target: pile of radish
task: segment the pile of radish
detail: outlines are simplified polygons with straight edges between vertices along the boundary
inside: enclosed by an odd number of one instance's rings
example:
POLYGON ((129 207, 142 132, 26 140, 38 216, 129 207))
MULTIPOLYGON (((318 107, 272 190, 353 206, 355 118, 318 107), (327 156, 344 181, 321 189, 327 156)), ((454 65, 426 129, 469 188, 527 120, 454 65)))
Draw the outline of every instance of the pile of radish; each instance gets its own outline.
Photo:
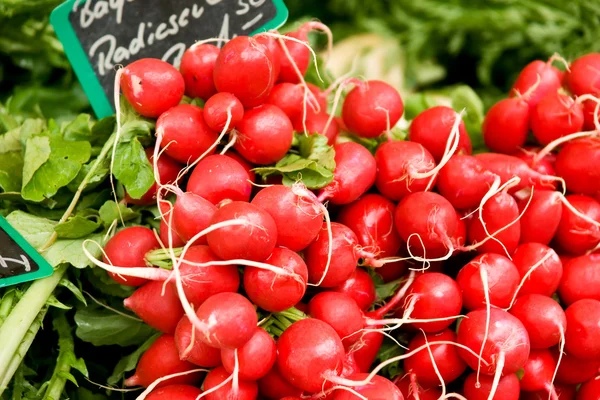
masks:
POLYGON ((162 213, 160 233, 138 225, 121 229, 105 246, 103 260, 94 260, 120 284, 139 287, 124 305, 162 334, 141 357, 135 373, 124 384, 147 388, 138 399, 207 400, 389 399, 600 399, 600 209, 600 126, 599 122, 600 54, 582 56, 561 72, 553 62, 535 61, 523 68, 509 97, 490 108, 482 127, 486 145, 492 152, 474 155, 461 112, 441 105, 425 110, 411 121, 406 140, 396 140, 390 133, 404 114, 400 94, 385 82, 346 79, 326 91, 303 80, 312 59, 307 37, 309 30, 328 30, 314 21, 285 36, 270 32, 251 37, 237 37, 219 47, 201 42, 186 51, 179 70, 160 60, 142 59, 120 70, 118 83, 127 101, 142 116, 156 119, 156 146, 146 152, 155 169, 156 185, 135 204, 157 204, 162 213), (253 169, 275 164, 291 151, 295 135, 324 135, 335 153, 334 181, 316 191, 305 186, 300 175, 290 186, 273 176, 263 182, 253 169), (403 354, 375 363, 382 341, 400 338, 403 354), (377 299, 374 275, 396 284, 392 297, 377 299), (386 365, 399 361, 403 371, 393 381, 379 374, 386 365), (359 140, 374 138, 381 141, 373 155, 359 140), (203 99, 203 108, 182 101, 184 96, 203 99), (169 262, 171 270, 151 265, 159 257, 169 262))

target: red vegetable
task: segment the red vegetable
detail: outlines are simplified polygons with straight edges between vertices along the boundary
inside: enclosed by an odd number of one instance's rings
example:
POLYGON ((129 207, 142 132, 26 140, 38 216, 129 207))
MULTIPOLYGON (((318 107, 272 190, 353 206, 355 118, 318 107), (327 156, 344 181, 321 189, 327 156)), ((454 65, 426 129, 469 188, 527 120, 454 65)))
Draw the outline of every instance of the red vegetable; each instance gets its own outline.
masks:
POLYGON ((185 51, 181 60, 180 71, 185 81, 185 94, 192 98, 199 98, 206 100, 216 93, 216 90, 213 78, 213 73, 216 61, 220 50, 216 46, 209 44, 203 44, 199 45, 194 45, 185 51))

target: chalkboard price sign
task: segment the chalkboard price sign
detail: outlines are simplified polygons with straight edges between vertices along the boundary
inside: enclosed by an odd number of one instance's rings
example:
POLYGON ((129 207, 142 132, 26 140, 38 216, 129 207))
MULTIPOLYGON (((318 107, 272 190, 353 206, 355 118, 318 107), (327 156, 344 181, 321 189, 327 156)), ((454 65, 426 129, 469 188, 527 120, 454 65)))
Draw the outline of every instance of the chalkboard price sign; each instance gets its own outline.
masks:
POLYGON ((0 216, 0 288, 49 276, 53 273, 53 269, 44 259, 4 218, 0 216))
POLYGON ((96 114, 100 118, 114 113, 113 96, 115 66, 127 64, 138 59, 152 57, 167 61, 177 66, 185 49, 198 41, 210 38, 229 39, 239 35, 248 35, 280 27, 287 20, 288 12, 282 0, 69 0, 54 10, 51 16, 51 22, 84 89, 96 114))

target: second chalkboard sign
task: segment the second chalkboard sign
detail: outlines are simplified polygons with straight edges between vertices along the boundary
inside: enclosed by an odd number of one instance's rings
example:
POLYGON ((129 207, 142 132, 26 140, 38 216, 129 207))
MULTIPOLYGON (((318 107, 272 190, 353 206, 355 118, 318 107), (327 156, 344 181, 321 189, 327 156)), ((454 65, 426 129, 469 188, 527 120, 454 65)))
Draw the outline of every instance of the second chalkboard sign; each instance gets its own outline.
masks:
POLYGON ((73 0, 69 0, 53 11, 51 21, 70 61, 96 113, 99 118, 113 114, 113 90, 116 65, 124 65, 141 58, 160 58, 177 66, 184 51, 197 41, 212 38, 229 39, 239 35, 250 35, 256 32, 279 28, 286 20, 289 13, 282 0, 73 0))

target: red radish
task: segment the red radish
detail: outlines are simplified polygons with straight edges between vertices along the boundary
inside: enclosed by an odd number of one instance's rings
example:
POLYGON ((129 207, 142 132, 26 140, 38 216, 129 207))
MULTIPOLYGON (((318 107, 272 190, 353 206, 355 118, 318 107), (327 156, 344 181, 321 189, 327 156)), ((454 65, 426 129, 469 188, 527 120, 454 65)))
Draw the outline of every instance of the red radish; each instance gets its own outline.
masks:
POLYGON ((196 165, 191 175, 187 186, 187 190, 203 198, 216 205, 224 200, 243 201, 249 201, 252 190, 252 185, 248 178, 248 173, 241 164, 231 157, 223 155, 213 155, 205 158, 196 165))
POLYGON ((329 242, 326 224, 323 224, 322 228, 314 242, 305 249, 305 258, 308 269, 309 283, 320 283, 320 287, 334 287, 340 285, 350 277, 356 268, 359 257, 357 250, 357 238, 353 231, 344 225, 335 222, 331 223, 332 243, 329 242), (331 245, 331 262, 328 264, 328 253, 331 245))
POLYGON ((509 307, 520 281, 519 273, 513 262, 504 256, 487 252, 476 257, 464 266, 460 271, 456 279, 456 281, 462 290, 463 296, 464 307, 470 310, 475 310, 486 306, 488 297, 491 305, 501 308, 505 308, 509 307), (483 272, 482 267, 485 271, 487 283, 483 284, 484 281, 481 275, 483 272))
MULTIPOLYGON (((208 228, 211 220, 217 209, 211 202, 192 192, 188 192, 179 194, 173 208, 172 221, 173 226, 178 235, 186 242, 202 231, 208 228)), ((201 244, 206 244, 206 237, 201 237, 194 243, 201 244)), ((168 216, 164 217, 168 220, 168 216)))
MULTIPOLYGON (((370 400, 404 400, 404 397, 397 386, 387 379, 381 376, 375 375, 367 385, 353 387, 354 392, 359 394, 370 400)), ((354 400, 358 397, 348 390, 337 389, 334 393, 332 400, 354 400)), ((349 380, 353 380, 360 381, 368 377, 368 373, 357 373, 348 377, 349 380)))
POLYGON ((246 171, 248 175, 248 179, 252 182, 256 182, 256 175, 254 171, 253 172, 254 166, 246 160, 240 155, 232 150, 230 150, 225 154, 226 156, 231 158, 239 163, 246 171))
POLYGON ((486 153, 482 153, 475 156, 482 162, 485 169, 490 172, 499 176, 503 184, 516 177, 520 178, 519 182, 511 188, 510 192, 512 193, 522 189, 531 187, 553 189, 555 188, 555 183, 558 179, 556 177, 543 175, 529 167, 526 162, 517 157, 505 154, 486 153))
POLYGON ((551 298, 538 294, 529 294, 518 298, 510 310, 511 314, 519 319, 523 324, 528 332, 532 349, 546 349, 558 344, 567 328, 566 316, 559 304, 551 298))
POLYGON ((208 233, 207 238, 209 246, 216 255, 225 260, 238 259, 244 259, 254 261, 263 261, 269 256, 275 247, 277 238, 277 227, 273 219, 266 211, 252 204, 239 201, 234 201, 221 207, 212 218, 211 225, 231 220, 246 221, 245 225, 234 225, 221 228, 208 233))
POLYGON ((293 138, 293 130, 292 123, 283 111, 277 107, 270 104, 266 104, 246 111, 242 119, 237 126, 237 140, 234 147, 245 159, 255 164, 264 165, 274 163, 278 161, 287 153, 291 146, 293 138))
POLYGON ((566 340, 565 346, 566 352, 575 357, 585 360, 592 360, 600 358, 600 342, 598 338, 600 334, 600 305, 600 301, 591 299, 584 299, 571 304, 565 311, 567 321, 566 340))
POLYGON ((555 167, 557 175, 564 179, 567 185, 569 191, 596 197, 600 194, 600 138, 585 138, 572 141, 568 143, 562 148, 557 157, 555 167))
MULTIPOLYGON (((134 375, 124 381, 126 386, 140 386, 147 387, 158 379, 166 376, 195 369, 194 365, 186 361, 180 360, 175 343, 174 337, 170 335, 164 334, 157 339, 140 358, 134 375)), ((201 375, 200 373, 191 373, 184 375, 171 378, 160 383, 156 387, 163 387, 168 385, 181 384, 193 384, 199 380, 201 375)))
POLYGON ((329 91, 327 90, 323 90, 319 87, 311 83, 307 82, 307 86, 311 92, 316 98, 321 110, 325 111, 327 110, 328 102, 328 97, 329 91))
POLYGON ((561 299, 567 306, 579 300, 588 299, 600 300, 600 268, 598 268, 600 260, 600 255, 596 254, 591 254, 575 258, 568 262, 564 267, 564 273, 560 282, 559 293, 561 299))
POLYGON ((161 212, 161 215, 159 231, 159 238, 163 245, 174 248, 180 247, 184 246, 185 242, 179 235, 175 229, 174 223, 172 222, 170 214, 172 213, 173 206, 170 202, 162 200, 159 204, 159 208, 161 212))
MULTIPOLYGON (((396 280, 402 277, 407 271, 410 265, 407 260, 398 261, 387 263, 377 268, 374 272, 376 273, 383 279, 384 283, 388 283, 392 281, 396 280)), ((433 261, 432 265, 435 263, 433 261)))
POLYGON ((244 108, 240 101, 232 94, 230 93, 221 92, 214 95, 207 100, 204 107, 204 118, 208 126, 213 130, 219 132, 223 131, 227 125, 228 132, 237 126, 242 119, 244 114, 244 108), (229 125, 227 122, 229 118, 229 125))
POLYGON ((279 400, 283 398, 291 397, 292 398, 301 396, 303 392, 302 390, 292 385, 282 377, 276 363, 271 370, 262 378, 258 382, 260 394, 270 400, 279 400))
POLYGON ((274 57, 269 48, 252 37, 244 36, 238 36, 223 46, 216 60, 214 68, 214 82, 218 92, 229 92, 238 98, 245 107, 254 107, 263 103, 268 97, 276 79, 274 68, 274 57))
POLYGON ((570 64, 570 69, 565 76, 566 84, 567 86, 572 93, 578 96, 600 92, 600 53, 589 53, 578 58, 570 64))
POLYGON ((203 111, 201 108, 190 104, 182 104, 174 107, 163 113, 159 118, 156 125, 157 135, 160 140, 160 146, 165 149, 165 153, 174 159, 183 163, 189 163, 198 159, 203 155, 213 154, 214 150, 213 144, 217 141, 218 136, 216 132, 210 129, 204 120, 203 111))
POLYGON ((306 248, 317 236, 323 224, 323 214, 321 210, 316 207, 313 200, 297 195, 292 188, 281 185, 274 185, 266 188, 259 191, 252 201, 253 204, 268 212, 273 218, 277 226, 278 235, 277 240, 277 245, 289 248, 294 251, 300 251, 306 248))
POLYGON ((491 393, 493 385, 493 377, 489 376, 481 375, 478 377, 476 372, 472 372, 465 380, 463 390, 464 395, 468 400, 519 400, 520 385, 518 377, 514 373, 506 375, 500 378, 497 388, 494 395, 491 399, 488 397, 491 393))
POLYGON ((538 190, 534 190, 530 200, 528 197, 518 201, 519 211, 524 214, 520 217, 521 233, 520 243, 538 243, 548 245, 554 236, 560 223, 562 212, 562 206, 559 197, 560 193, 550 190, 538 190))
POLYGON ((353 142, 346 142, 338 145, 334 146, 336 167, 334 173, 334 180, 322 190, 319 196, 319 200, 323 201, 327 199, 334 204, 342 205, 352 203, 369 190, 369 189, 375 182, 377 171, 375 159, 367 149, 361 145, 353 142))
POLYGON ((314 113, 309 112, 305 119, 301 116, 292 120, 294 129, 298 132, 306 132, 309 134, 317 133, 326 136, 328 140, 328 144, 333 146, 335 143, 339 134, 340 129, 336 121, 334 120, 328 125, 330 115, 323 111, 324 112, 314 113))
POLYGON ((587 101, 583 101, 584 123, 584 130, 596 130, 596 125, 595 120, 596 108, 599 104, 594 101, 590 100, 585 100, 587 101))
MULTIPOLYGON (((156 180, 163 184, 170 184, 176 181, 183 166, 168 156, 164 154, 159 157, 159 158, 156 164, 158 171, 159 178, 156 180)), ((150 205, 155 204, 158 186, 155 182, 150 189, 139 199, 134 199, 126 193, 125 198, 126 202, 130 204, 141 205, 150 205)), ((150 163, 153 164, 153 148, 149 148, 144 151, 150 163)))
MULTIPOLYGON (((150 251, 159 248, 160 245, 153 232, 149 228, 138 226, 125 228, 114 235, 105 245, 103 261, 108 264, 115 266, 129 268, 146 267, 145 255, 150 251)), ((119 284, 129 286, 140 286, 148 281, 141 278, 120 276, 109 272, 109 276, 119 284)))
POLYGON ((457 209, 470 209, 478 206, 481 200, 489 190, 494 180, 494 174, 487 172, 483 164, 478 158, 467 155, 454 155, 441 170, 438 175, 437 183, 437 187, 440 193, 457 209), (464 185, 459 182, 469 182, 469 185, 464 185))
MULTIPOLYGON (((280 83, 274 86, 266 102, 266 103, 274 105, 281 109, 288 117, 292 121, 302 116, 305 105, 305 90, 303 85, 284 82, 285 83, 280 83)), ((307 96, 306 101, 306 107, 310 108, 310 103, 307 96)))
POLYGON ((203 384, 207 400, 221 400, 225 399, 248 400, 256 400, 258 397, 258 386, 256 382, 253 381, 239 380, 237 390, 234 389, 232 381, 221 386, 217 390, 211 391, 229 379, 232 380, 230 373, 227 372, 223 366, 219 366, 211 371, 206 377, 203 384))
POLYGON ((342 363, 345 357, 344 348, 340 339, 334 329, 324 322, 313 318, 308 318, 296 322, 286 329, 280 337, 277 344, 278 356, 277 364, 280 372, 286 380, 301 389, 310 392, 318 392, 322 390, 328 376, 336 375, 342 371, 342 363))
POLYGON ((546 296, 550 296, 557 290, 563 274, 563 267, 559 257, 554 250, 540 243, 524 243, 518 247, 513 255, 513 262, 517 269, 521 278, 525 280, 518 293, 519 297, 528 294, 541 294, 546 296), (536 268, 525 279, 525 277, 534 266, 536 268))
POLYGON ((581 386, 577 394, 577 400, 594 400, 600 398, 600 378, 596 377, 588 381, 581 386))
POLYGON ((179 103, 183 97, 185 88, 185 83, 181 73, 170 64, 159 59, 145 58, 133 62, 123 69, 120 79, 120 85, 124 95, 130 105, 140 114, 145 117, 152 118, 156 118, 179 103))
POLYGON ((532 107, 536 106, 542 98, 548 94, 555 93, 561 88, 561 72, 556 68, 552 66, 552 58, 546 62, 539 60, 532 61, 521 71, 511 90, 511 96, 517 95, 523 95, 527 94, 523 99, 532 107))
POLYGON ((175 333, 175 341, 180 359, 202 367, 209 368, 215 367, 221 364, 221 350, 206 344, 200 339, 201 333, 197 330, 193 331, 193 325, 186 316, 183 316, 177 326, 175 333))
POLYGON ((574 99, 566 95, 555 92, 544 96, 531 112, 530 121, 531 129, 535 137, 540 144, 545 145, 561 137, 574 133, 579 132, 583 129, 584 119, 583 107, 580 103, 576 103, 574 99))
POLYGON ((588 251, 594 249, 600 242, 600 203, 591 197, 580 195, 570 195, 566 197, 567 202, 580 213, 584 215, 589 219, 596 221, 596 225, 590 222, 573 213, 566 204, 563 204, 561 220, 555 238, 555 242, 560 248, 573 255, 583 255, 588 251))
POLYGON ((346 348, 347 348, 361 337, 355 334, 362 330, 365 325, 363 318, 363 313, 352 298, 343 293, 335 292, 323 292, 314 296, 309 303, 309 315, 314 318, 324 321, 333 328, 341 339, 346 348))
POLYGON ((348 279, 338 286, 334 287, 332 290, 348 295, 349 297, 353 299, 361 310, 366 311, 369 309, 376 299, 376 289, 372 279, 368 273, 362 269, 357 268, 348 279))
POLYGON ((342 112, 342 116, 345 126, 353 133, 365 138, 373 138, 379 136, 395 126, 400 119, 404 111, 404 106, 400 95, 396 89, 383 81, 373 80, 362 82, 352 78, 351 82, 357 86, 349 92, 344 101, 342 112))
POLYGON ((391 200, 398 201, 405 197, 411 193, 424 191, 433 185, 429 176, 421 178, 419 174, 426 174, 432 170, 436 165, 433 156, 421 145, 417 143, 405 141, 388 141, 380 146, 377 150, 375 157, 377 167, 376 186, 380 193, 391 200))
MULTIPOLYGON (((575 357, 568 353, 563 353, 560 363, 558 363, 557 377, 556 376, 557 381, 566 384, 577 384, 582 383, 596 376, 600 367, 600 359, 592 360, 582 360, 575 357)), ((552 351, 555 359, 558 362, 559 350, 555 347, 552 351)))
POLYGON ((124 300, 125 307, 131 310, 147 324, 163 333, 174 334, 176 328, 179 321, 183 316, 184 312, 179 299, 175 286, 171 283, 167 283, 156 281, 151 281, 138 288, 130 297, 124 300))
MULTIPOLYGON (((554 390, 559 400, 575 400, 577 391, 577 388, 573 385, 554 384, 554 390)), ((523 392, 520 400, 548 400, 549 394, 547 390, 544 390, 536 392, 523 392)))
POLYGON ((195 400, 203 392, 199 388, 189 385, 170 385, 152 391, 145 399, 148 400, 195 400))
POLYGON ((280 73, 280 69, 282 53, 279 42, 276 38, 272 36, 262 35, 256 35, 252 37, 259 43, 266 47, 271 52, 272 58, 272 70, 274 77, 276 82, 280 73))
POLYGON ((185 81, 185 94, 192 98, 199 98, 206 100, 215 94, 216 90, 213 78, 213 74, 216 61, 220 51, 218 47, 210 44, 202 44, 198 45, 193 45, 185 51, 181 60, 180 71, 185 81))
MULTIPOLYGON (((542 150, 539 148, 526 148, 521 149, 513 155, 518 158, 526 162, 530 168, 540 174, 547 176, 555 176, 554 164, 556 160, 555 154, 551 153, 541 159, 537 159, 537 155, 542 150)), ((549 185, 545 182, 540 182, 540 184, 534 186, 536 190, 543 190, 548 189, 549 185)))
POLYGON ((532 350, 528 360, 524 367, 524 374, 520 382, 522 391, 535 391, 546 390, 550 392, 554 391, 552 382, 554 373, 556 367, 556 363, 550 351, 546 349, 547 350, 532 350))
MULTIPOLYGON (((436 386, 440 384, 440 376, 445 385, 455 380, 466 370, 467 366, 458 353, 457 347, 446 344, 431 344, 429 348, 420 351, 404 360, 404 368, 405 372, 415 374, 418 381, 425 385, 436 386)), ((456 341, 456 335, 451 329, 446 329, 438 333, 422 335, 418 334, 413 338, 409 344, 407 352, 413 351, 429 342, 442 341, 456 341)))
POLYGON ((271 271, 249 266, 246 267, 244 273, 244 288, 249 299, 259 307, 270 312, 280 312, 292 307, 300 301, 305 294, 308 277, 308 271, 305 263, 301 257, 296 253, 285 248, 276 247, 271 254, 264 262, 294 273, 301 277, 301 281, 290 276, 279 275, 271 271))
POLYGON ((360 372, 368 372, 374 361, 383 342, 384 336, 380 331, 368 331, 360 335, 359 341, 354 344, 349 351, 352 355, 357 366, 360 372))
POLYGON ((234 373, 235 367, 235 352, 237 351, 239 370, 239 380, 255 381, 265 376, 271 369, 275 363, 277 355, 275 342, 267 332, 261 328, 256 328, 254 335, 243 345, 237 349, 221 349, 221 357, 223 366, 228 373, 234 373))
MULTIPOLYGON (((415 374, 405 374, 401 379, 396 382, 397 387, 399 388, 403 395, 406 400, 437 400, 442 396, 442 392, 438 389, 434 387, 423 388, 417 381, 415 374)), ((435 386, 439 383, 438 381, 435 386)))
MULTIPOLYGON (((446 153, 447 144, 457 117, 457 113, 451 108, 446 106, 436 106, 425 110, 418 115, 412 122, 409 129, 408 139, 413 142, 419 143, 425 147, 431 154, 438 164, 446 153)), ((471 142, 467 132, 463 121, 460 121, 459 128, 459 143, 457 148, 455 154, 471 154, 472 150, 471 142)))
POLYGON ((525 98, 517 97, 501 100, 490 108, 486 115, 482 126, 483 136, 486 146, 493 151, 498 153, 511 154, 515 152, 525 144, 529 130, 530 112, 530 108, 525 98))

